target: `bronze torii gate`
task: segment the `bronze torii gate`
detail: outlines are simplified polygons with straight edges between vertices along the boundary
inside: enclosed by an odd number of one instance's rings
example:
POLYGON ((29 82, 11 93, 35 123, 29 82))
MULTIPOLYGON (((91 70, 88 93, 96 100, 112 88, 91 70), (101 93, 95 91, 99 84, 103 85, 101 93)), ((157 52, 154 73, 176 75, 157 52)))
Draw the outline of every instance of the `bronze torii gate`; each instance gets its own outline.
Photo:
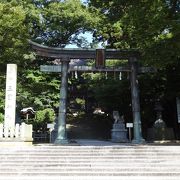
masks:
MULTIPOLYGON (((98 50, 94 49, 72 49, 56 48, 44 46, 31 41, 30 40, 31 47, 35 50, 37 55, 61 60, 61 71, 61 81, 60 98, 60 102, 58 116, 58 135, 56 139, 55 143, 60 144, 68 143, 66 132, 66 121, 67 99, 68 74, 69 63, 71 59, 95 59, 99 56, 103 56, 107 59, 127 59, 129 63, 129 67, 121 67, 115 71, 129 71, 130 73, 131 91, 133 119, 134 129, 134 136, 133 143, 143 143, 144 139, 142 138, 141 121, 140 108, 138 84, 137 74, 139 69, 138 68, 138 63, 137 61, 139 57, 139 52, 132 50, 125 50, 107 49, 100 52, 99 55, 98 50)), ((100 72, 104 72, 109 71, 105 67, 96 70, 100 72)), ((81 68, 76 68, 73 70, 81 70, 81 68)), ((83 72, 87 70, 83 68, 83 72)), ((88 68, 87 71, 91 71, 88 68)), ((56 72, 58 71, 53 71, 56 72)))

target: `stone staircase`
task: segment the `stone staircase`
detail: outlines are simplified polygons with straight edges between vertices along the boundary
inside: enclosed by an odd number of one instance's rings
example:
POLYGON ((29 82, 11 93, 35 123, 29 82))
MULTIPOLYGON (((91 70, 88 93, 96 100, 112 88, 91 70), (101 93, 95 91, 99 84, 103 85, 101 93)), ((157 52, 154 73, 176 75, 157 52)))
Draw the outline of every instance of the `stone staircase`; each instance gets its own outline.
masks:
POLYGON ((129 180, 133 179, 142 180, 140 179, 176 180, 180 180, 180 146, 176 145, 147 145, 115 144, 99 141, 79 141, 79 143, 68 146, 60 146, 49 144, 45 144, 30 146, 22 146, 18 147, 10 146, 0 146, 0 179, 4 180, 11 179, 23 180, 28 179, 34 180, 39 179, 48 180, 75 179, 79 180, 90 179, 109 179, 107 180, 116 179, 129 180))

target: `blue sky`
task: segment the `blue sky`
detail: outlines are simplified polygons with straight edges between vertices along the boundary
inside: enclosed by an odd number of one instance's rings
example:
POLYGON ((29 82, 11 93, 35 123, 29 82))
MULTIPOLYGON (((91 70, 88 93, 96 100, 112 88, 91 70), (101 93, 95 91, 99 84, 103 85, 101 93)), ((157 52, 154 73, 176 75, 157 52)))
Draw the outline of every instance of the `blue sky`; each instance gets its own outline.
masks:
MULTIPOLYGON (((92 34, 89 32, 85 32, 87 33, 82 34, 84 33, 80 33, 79 36, 81 36, 85 37, 88 41, 90 44, 92 41, 92 34)), ((74 44, 70 44, 65 46, 67 47, 65 48, 76 48, 78 47, 74 44)))

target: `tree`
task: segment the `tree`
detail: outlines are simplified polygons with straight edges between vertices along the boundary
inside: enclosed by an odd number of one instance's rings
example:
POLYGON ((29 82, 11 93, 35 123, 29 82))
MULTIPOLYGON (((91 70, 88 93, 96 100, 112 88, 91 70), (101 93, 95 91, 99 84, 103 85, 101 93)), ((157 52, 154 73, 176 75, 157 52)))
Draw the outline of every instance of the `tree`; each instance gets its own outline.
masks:
MULTIPOLYGON (((0 92, 0 98, 1 108, 0 106, 1 118, 4 112, 5 82, 5 76, 4 76, 6 69, 6 64, 11 63, 19 64, 18 65, 20 71, 21 67, 26 68, 26 66, 29 60, 32 60, 33 56, 31 54, 28 50, 28 45, 27 41, 30 36, 30 30, 32 26, 32 21, 38 21, 38 19, 36 13, 34 13, 35 8, 31 5, 27 6, 27 2, 12 0, 13 1, 5 1, 5 0, 0 2, 0 17, 1 15, 0 24, 0 78, 1 83, 0 87, 1 91, 0 92)), ((1 120, 3 119, 2 117, 1 120)))
POLYGON ((179 31, 180 25, 179 21, 180 17, 179 15, 180 7, 179 1, 175 0, 166 1, 162 0, 158 1, 156 0, 150 1, 146 0, 144 1, 140 0, 136 1, 113 0, 105 2, 101 0, 91 0, 90 5, 98 8, 104 17, 102 21, 95 34, 96 38, 100 40, 107 41, 107 46, 117 48, 135 48, 141 50, 143 63, 150 64, 158 66, 166 65, 175 62, 179 57, 179 44, 180 35, 179 31), (161 63, 165 58, 166 62, 161 63))
POLYGON ((78 45, 79 46, 83 45, 82 44, 84 39, 78 37, 79 34, 88 31, 92 31, 99 19, 95 11, 93 12, 84 5, 82 4, 80 0, 68 0, 64 1, 47 1, 41 2, 37 5, 41 8, 41 25, 38 30, 35 34, 34 39, 39 42, 45 44, 49 46, 58 47, 65 47, 65 45, 73 43, 78 45))
MULTIPOLYGON (((146 65, 153 66, 158 68, 158 73, 152 74, 140 75, 140 87, 142 114, 143 124, 148 124, 148 121, 154 120, 152 115, 155 102, 159 99, 164 107, 169 107, 174 114, 170 116, 165 117, 169 124, 176 120, 175 97, 178 96, 180 91, 178 82, 180 82, 178 68, 179 70, 180 50, 180 4, 178 0, 159 0, 161 1, 154 0, 150 1, 146 0, 129 1, 131 0, 112 0, 108 1, 96 0, 89 0, 89 5, 97 8, 101 14, 102 18, 101 21, 94 34, 95 40, 106 42, 107 46, 111 48, 130 49, 135 48, 141 52, 141 58, 139 61, 141 65, 146 65)), ((122 94, 118 95, 122 97, 122 94)))
POLYGON ((5 77, 6 63, 14 63, 18 65, 18 77, 17 100, 18 110, 24 107, 33 106, 36 111, 42 111, 48 108, 53 108, 57 106, 59 102, 59 89, 60 81, 58 75, 46 74, 39 72, 39 65, 46 63, 51 64, 51 62, 47 62, 49 59, 42 60, 39 56, 35 58, 34 54, 30 52, 30 50, 27 39, 30 39, 43 44, 51 46, 62 47, 69 43, 76 43, 80 46, 82 46, 83 39, 79 39, 78 34, 83 32, 92 30, 99 18, 90 10, 78 0, 74 1, 71 0, 67 1, 56 1, 28 0, 27 1, 21 0, 11 0, 9 1, 5 0, 0 2, 0 13, 1 17, 0 24, 0 64, 1 71, 0 78, 1 85, 0 98, 0 111, 3 115, 4 111, 5 77))
POLYGON ((5 1, 0 3, 0 14, 1 18, 0 23, 0 49, 1 57, 0 55, 1 63, 1 71, 5 72, 5 64, 10 63, 15 63, 19 65, 26 64, 26 56, 29 52, 27 51, 28 47, 27 41, 30 37, 30 30, 32 26, 32 21, 33 19, 38 21, 37 17, 38 16, 33 13, 34 10, 32 6, 30 6, 24 7, 22 3, 19 4, 18 1, 5 1), (31 19, 30 21, 30 17, 31 15, 31 19))

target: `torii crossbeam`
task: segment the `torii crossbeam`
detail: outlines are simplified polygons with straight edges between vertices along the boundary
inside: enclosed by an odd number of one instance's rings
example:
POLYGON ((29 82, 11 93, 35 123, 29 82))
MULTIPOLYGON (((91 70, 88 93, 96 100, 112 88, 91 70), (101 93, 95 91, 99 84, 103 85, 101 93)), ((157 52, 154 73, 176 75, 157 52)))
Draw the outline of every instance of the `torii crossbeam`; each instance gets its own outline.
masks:
MULTIPOLYGON (((58 116, 58 135, 56 139, 55 143, 59 144, 63 144, 68 142, 66 132, 66 123, 67 101, 67 93, 68 79, 68 75, 69 63, 71 59, 96 59, 98 55, 96 49, 69 49, 49 47, 38 44, 34 42, 30 41, 30 43, 32 47, 35 51, 37 55, 54 59, 60 59, 61 61, 61 81, 60 98, 60 102, 58 116)), ((138 66, 137 61, 139 57, 139 52, 138 52, 134 50, 122 50, 110 49, 106 49, 101 52, 105 59, 118 59, 123 60, 127 59, 129 63, 129 64, 128 68, 121 68, 117 70, 120 71, 129 71, 130 73, 131 88, 132 108, 133 115, 134 133, 133 142, 136 143, 141 143, 145 141, 142 137, 141 125, 140 106, 139 98, 138 83, 137 75, 138 71, 138 66)), ((98 72, 98 67, 97 70, 98 72)))

